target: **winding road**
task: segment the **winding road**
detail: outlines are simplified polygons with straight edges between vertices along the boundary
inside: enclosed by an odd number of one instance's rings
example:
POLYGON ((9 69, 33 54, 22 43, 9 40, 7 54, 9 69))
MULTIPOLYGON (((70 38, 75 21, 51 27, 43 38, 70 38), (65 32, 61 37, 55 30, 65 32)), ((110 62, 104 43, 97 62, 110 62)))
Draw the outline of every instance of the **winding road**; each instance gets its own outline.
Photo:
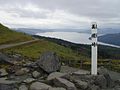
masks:
POLYGON ((39 39, 35 39, 33 40, 22 42, 12 44, 8 44, 0 45, 0 49, 4 49, 13 47, 22 45, 34 42, 39 41, 39 39))

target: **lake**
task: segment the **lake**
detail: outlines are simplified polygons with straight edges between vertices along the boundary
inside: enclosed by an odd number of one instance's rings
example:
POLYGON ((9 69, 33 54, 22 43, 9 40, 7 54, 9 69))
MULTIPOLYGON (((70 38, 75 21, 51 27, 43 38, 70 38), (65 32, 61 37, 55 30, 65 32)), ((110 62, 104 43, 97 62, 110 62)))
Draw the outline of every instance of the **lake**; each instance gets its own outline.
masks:
POLYGON ((43 33, 39 33, 35 34, 38 35, 48 37, 56 38, 61 39, 75 43, 88 44, 90 44, 91 41, 88 39, 90 36, 90 34, 84 33, 70 32, 47 32, 43 33))
MULTIPOLYGON (((92 35, 88 33, 84 33, 72 32, 45 32, 43 33, 36 33, 36 35, 48 37, 61 39, 75 43, 82 44, 91 44, 91 40, 89 40, 89 37, 92 35)), ((116 47, 120 48, 120 46, 113 45, 100 42, 97 43, 100 44, 109 46, 116 47)), ((99 34, 98 36, 100 36, 99 34)))

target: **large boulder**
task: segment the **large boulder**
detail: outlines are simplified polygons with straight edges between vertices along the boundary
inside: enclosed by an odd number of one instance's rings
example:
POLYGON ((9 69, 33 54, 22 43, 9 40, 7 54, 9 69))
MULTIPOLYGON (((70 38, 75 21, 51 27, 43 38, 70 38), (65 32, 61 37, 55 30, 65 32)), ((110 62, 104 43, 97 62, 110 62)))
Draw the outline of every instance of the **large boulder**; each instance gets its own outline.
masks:
POLYGON ((39 60, 37 60, 36 64, 41 68, 48 73, 50 73, 60 70, 61 64, 59 59, 57 55, 55 54, 57 53, 51 52, 47 52, 45 53, 41 56, 39 60))
POLYGON ((30 90, 50 90, 48 89, 52 87, 48 85, 40 82, 35 82, 30 85, 30 90))
POLYGON ((71 82, 65 79, 61 78, 55 78, 53 82, 56 87, 62 87, 67 89, 68 90, 77 90, 74 84, 71 82))

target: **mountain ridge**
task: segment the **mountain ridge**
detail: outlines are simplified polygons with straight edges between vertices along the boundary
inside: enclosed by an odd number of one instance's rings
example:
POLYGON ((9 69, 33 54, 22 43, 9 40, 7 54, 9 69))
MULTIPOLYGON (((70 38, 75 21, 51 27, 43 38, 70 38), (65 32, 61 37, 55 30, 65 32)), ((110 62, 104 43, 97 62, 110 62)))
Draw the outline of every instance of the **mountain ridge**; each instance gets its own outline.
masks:
POLYGON ((120 33, 115 33, 117 34, 108 34, 101 36, 98 37, 98 40, 105 43, 112 44, 120 46, 120 33))

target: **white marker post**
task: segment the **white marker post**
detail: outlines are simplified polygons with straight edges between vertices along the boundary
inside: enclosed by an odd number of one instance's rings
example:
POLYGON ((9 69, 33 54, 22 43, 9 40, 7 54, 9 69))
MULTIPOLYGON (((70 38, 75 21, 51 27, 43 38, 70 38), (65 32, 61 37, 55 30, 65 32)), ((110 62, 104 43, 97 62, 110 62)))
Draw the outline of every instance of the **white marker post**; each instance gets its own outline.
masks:
POLYGON ((95 22, 93 23, 92 24, 92 28, 91 33, 92 33, 91 37, 92 43, 91 48, 92 46, 92 52, 91 50, 92 54, 91 60, 92 58, 91 67, 91 74, 93 75, 97 75, 97 23, 95 22))

